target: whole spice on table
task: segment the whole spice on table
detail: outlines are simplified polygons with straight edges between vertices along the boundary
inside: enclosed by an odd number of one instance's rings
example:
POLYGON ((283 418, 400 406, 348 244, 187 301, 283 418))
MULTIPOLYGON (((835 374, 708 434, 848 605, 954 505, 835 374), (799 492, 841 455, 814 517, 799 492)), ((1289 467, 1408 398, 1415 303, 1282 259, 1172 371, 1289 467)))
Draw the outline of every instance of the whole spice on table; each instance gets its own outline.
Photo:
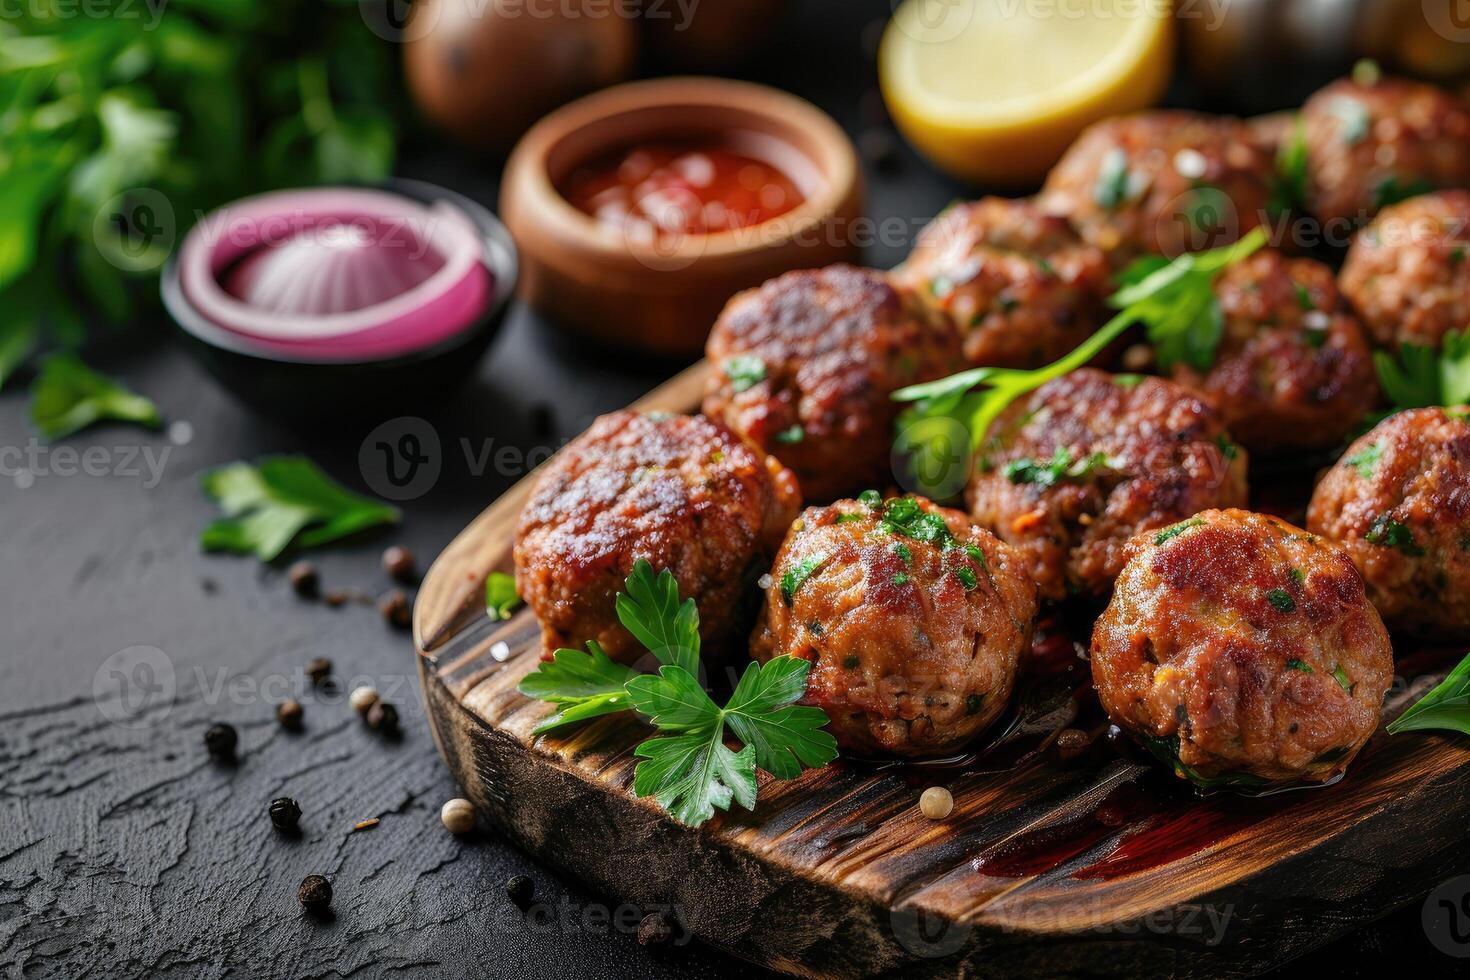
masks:
POLYGON ((385 735, 395 735, 399 729, 399 719, 396 707, 390 703, 379 701, 369 708, 366 715, 366 722, 370 728, 385 735))
POLYGON ((302 560, 291 565, 288 571, 288 576, 291 586, 298 596, 305 598, 314 598, 319 594, 320 578, 316 566, 310 561, 302 560))
POLYGON ((367 712, 379 701, 379 695, 375 688, 368 686, 359 686, 352 691, 349 696, 349 702, 352 708, 360 715, 366 716, 367 712))
POLYGON ((506 885, 506 892, 510 899, 519 907, 524 908, 529 904, 534 895, 534 883, 527 875, 515 875, 509 879, 506 885))
POLYGON ((231 725, 220 723, 211 726, 204 732, 204 743, 209 755, 218 760, 229 760, 234 758, 238 744, 238 735, 236 731, 231 725))
POLYGON ((272 824, 277 831, 289 834, 299 831, 300 808, 294 799, 287 797, 281 797, 272 801, 268 811, 272 824))
POLYGON ((394 589, 385 594, 379 599, 378 606, 379 613, 390 626, 401 629, 406 628, 411 624, 411 605, 406 595, 402 590, 394 589))
POLYGON ((304 669, 307 678, 316 686, 320 686, 330 677, 333 665, 331 660, 327 658, 315 658, 307 663, 304 669))
POLYGON ((293 732, 300 731, 303 723, 303 708, 299 701, 292 699, 286 699, 277 706, 276 713, 277 720, 282 727, 293 732))
POLYGON ((953 810, 953 797, 949 790, 937 786, 927 788, 920 796, 920 809, 925 817, 932 820, 941 820, 947 818, 953 810))
POLYGON ((445 827, 453 834, 460 835, 471 832, 476 827, 476 811, 469 800, 457 797, 446 802, 441 809, 441 820, 445 827))
POLYGON ((673 935, 673 928, 666 915, 661 912, 653 912, 644 917, 640 922, 637 932, 637 940, 643 946, 661 945, 669 941, 673 935))
POLYGON ((414 557, 408 549, 400 546, 392 546, 385 550, 382 557, 382 565, 386 573, 392 578, 400 582, 411 584, 415 578, 415 562, 414 557))
POLYGON ((308 910, 314 912, 322 912, 332 904, 333 892, 330 882, 323 876, 315 874, 306 875, 299 886, 297 896, 300 904, 308 910))

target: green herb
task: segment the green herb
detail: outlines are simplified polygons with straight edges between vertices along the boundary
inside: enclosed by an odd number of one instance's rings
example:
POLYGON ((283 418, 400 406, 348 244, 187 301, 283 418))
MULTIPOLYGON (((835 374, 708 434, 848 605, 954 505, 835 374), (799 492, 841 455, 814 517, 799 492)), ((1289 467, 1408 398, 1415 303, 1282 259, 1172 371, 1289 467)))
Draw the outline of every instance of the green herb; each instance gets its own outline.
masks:
POLYGON ((942 300, 952 293, 954 288, 954 283, 950 278, 943 276, 936 276, 930 283, 930 292, 935 297, 942 300))
POLYGON ((1369 58, 1363 58, 1356 62, 1351 72, 1351 77, 1354 83, 1367 87, 1377 86, 1382 77, 1382 71, 1376 60, 1369 58))
POLYGON ((1203 518, 1196 517, 1185 521, 1177 523, 1163 530, 1156 534, 1153 541, 1154 545, 1161 545, 1182 534, 1189 529, 1206 523, 1203 518))
POLYGON ((955 568, 955 574, 957 578, 962 584, 966 591, 972 591, 978 587, 978 577, 975 570, 965 565, 962 565, 955 568))
POLYGON ((924 510, 913 497, 898 497, 885 502, 881 525, 884 531, 946 548, 953 544, 953 538, 943 517, 939 514, 924 510))
POLYGON ((759 356, 743 355, 727 359, 722 369, 731 383, 732 390, 736 393, 743 393, 767 378, 767 366, 759 356))
POLYGON ((626 684, 638 675, 632 668, 613 662, 595 641, 588 641, 588 652, 566 649, 555 650, 552 662, 539 664, 538 670, 524 677, 517 688, 523 695, 557 705, 559 710, 547 716, 536 725, 532 732, 540 734, 562 726, 630 709, 631 702, 626 690, 626 684))
POLYGON ((855 522, 860 522, 865 519, 863 515, 855 513, 844 512, 838 514, 834 522, 838 525, 855 522))
POLYGON ((1382 458, 1382 444, 1374 442, 1358 453, 1346 458, 1343 462, 1347 465, 1355 468, 1360 478, 1369 480, 1373 475, 1377 464, 1382 458))
POLYGON ((1287 669, 1298 671, 1310 674, 1314 672, 1313 668, 1304 661, 1297 659, 1289 659, 1286 663, 1287 669))
POLYGON ((882 505, 882 498, 878 491, 870 489, 861 492, 857 498, 860 503, 872 509, 880 509, 882 505))
POLYGON ((1228 461, 1236 458, 1239 451, 1237 446, 1224 434, 1220 434, 1216 439, 1216 444, 1224 458, 1228 461))
POLYGON ((1126 389, 1130 389, 1134 388, 1144 380, 1144 375, 1133 373, 1124 373, 1112 375, 1112 382, 1119 387, 1126 389))
POLYGON ((1385 514, 1375 519, 1364 539, 1370 543, 1396 549, 1409 556, 1421 556, 1426 552, 1416 542, 1411 528, 1385 514))
POLYGON ((1374 189, 1374 205, 1376 209, 1381 209, 1414 197, 1433 192, 1436 188, 1433 183, 1423 178, 1417 178, 1401 183, 1396 175, 1390 175, 1379 182, 1374 189))
POLYGON ((773 437, 776 442, 782 444, 797 444, 803 442, 805 437, 805 432, 803 426, 799 424, 795 424, 788 428, 777 432, 773 437))
MULTIPOLYGON (((1257 228, 1233 245, 1209 251, 1184 255, 1174 260, 1140 260, 1124 276, 1125 285, 1109 301, 1121 311, 1072 352, 1048 366, 1031 370, 990 367, 974 368, 937 381, 903 388, 893 394, 896 401, 917 403, 898 420, 901 431, 926 418, 950 417, 965 425, 976 449, 982 444, 992 423, 1011 402, 1051 381, 1087 364, 1134 323, 1144 323, 1148 337, 1158 349, 1161 367, 1183 357, 1207 367, 1212 360, 1224 325, 1213 291, 1213 281, 1220 272, 1258 250, 1266 242, 1265 230, 1257 228)), ((947 435, 943 445, 915 445, 915 452, 943 462, 948 445, 947 435)))
POLYGON ((1276 216, 1305 209, 1307 184, 1308 154, 1304 120, 1298 115, 1294 121, 1290 138, 1283 142, 1277 152, 1268 208, 1269 213, 1276 216))
POLYGON ((38 431, 47 439, 58 439, 76 432, 98 421, 115 420, 157 427, 161 420, 159 411, 152 401, 131 391, 89 368, 71 353, 50 356, 43 363, 31 389, 31 417, 38 431))
POLYGON ((986 554, 976 545, 972 543, 965 546, 966 553, 977 566, 983 569, 987 567, 986 554))
POLYGON ((321 182, 377 182, 392 171, 395 137, 394 112, 403 106, 393 47, 374 33, 357 5, 345 3, 252 4, 234 0, 191 0, 187 3, 132 8, 130 17, 115 3, 93 16, 60 16, 52 4, 25 5, 5 14, 0 45, 0 185, 6 189, 0 227, 0 382, 44 348, 76 349, 90 324, 133 320, 158 291, 148 283, 195 215, 256 190, 321 182))
POLYGON ((911 551, 906 545, 901 542, 895 542, 892 546, 891 550, 903 561, 905 565, 912 565, 912 555, 911 551))
POLYGON ((680 602, 672 574, 667 569, 655 576, 646 561, 639 561, 627 581, 628 592, 618 594, 619 620, 662 662, 658 674, 641 674, 611 661, 594 641, 588 643, 588 653, 561 649, 519 683, 521 694, 550 702, 560 708, 536 726, 538 734, 566 724, 634 708, 660 732, 635 748, 634 792, 640 797, 651 796, 676 820, 697 827, 734 802, 750 810, 757 802, 756 767, 779 779, 795 778, 804 767, 822 766, 836 758, 836 740, 821 728, 829 721, 822 709, 793 704, 804 693, 810 664, 798 658, 778 656, 763 665, 749 664, 724 708, 717 705, 698 682, 699 642, 698 613, 691 598, 680 602), (738 751, 725 745, 728 734, 744 743, 738 751))
POLYGON ((1059 446, 1048 463, 1042 464, 1027 458, 1018 459, 1007 464, 1003 473, 1012 484, 1036 484, 1046 489, 1065 479, 1076 480, 1084 479, 1107 464, 1107 455, 1101 452, 1094 452, 1080 459, 1074 459, 1069 449, 1059 446))
POLYGON ((1296 609, 1296 603, 1290 593, 1283 589, 1277 588, 1266 592, 1267 599, 1274 609, 1282 613, 1293 613, 1296 609))
POLYGON ((1374 360, 1380 384, 1396 410, 1433 406, 1455 406, 1470 401, 1470 330, 1448 332, 1444 337, 1439 351, 1415 344, 1400 345, 1397 362, 1385 351, 1374 352, 1374 360))
POLYGON ((1333 100, 1328 107, 1328 111, 1337 118, 1340 124, 1342 140, 1349 146, 1358 144, 1368 136, 1371 125, 1371 116, 1366 106, 1355 98, 1340 97, 1333 100))
POLYGON ((492 620, 498 621, 509 619, 513 611, 523 603, 518 595, 514 576, 503 572, 491 572, 487 578, 485 593, 487 612, 492 620))
POLYGON ((1336 680, 1345 692, 1352 694, 1355 686, 1350 680, 1347 674, 1340 665, 1334 667, 1332 673, 1336 680))
POLYGON ((1452 266, 1457 266, 1464 262, 1466 255, 1466 249, 1462 246, 1457 246, 1450 251, 1449 258, 1452 266))
POLYGON ((304 456, 266 457, 257 464, 235 463, 206 472, 201 481, 204 492, 215 500, 226 516, 204 528, 200 543, 205 550, 255 554, 262 561, 274 560, 290 546, 302 549, 318 547, 372 527, 395 523, 401 518, 397 508, 346 491, 304 456))
POLYGON ((1232 788, 1253 788, 1265 785, 1267 780, 1249 773, 1234 773, 1225 776, 1209 777, 1203 775, 1182 761, 1179 754, 1180 742, 1178 734, 1165 737, 1142 736, 1141 741, 1146 748, 1178 776, 1203 789, 1232 788))
POLYGON ((1444 680, 1387 726, 1387 731, 1392 734, 1413 730, 1441 729, 1470 734, 1470 656, 1466 656, 1448 675, 1444 680))
POLYGON ((827 560, 827 556, 822 554, 809 556, 784 573, 781 580, 780 587, 784 602, 788 607, 792 606, 796 593, 801 587, 827 560))
POLYGON ((1302 311, 1307 312, 1315 310, 1315 305, 1309 290, 1303 285, 1299 283, 1293 283, 1297 302, 1299 307, 1302 311))
POLYGON ((850 655, 844 658, 843 663, 844 669, 850 670, 857 669, 861 664, 861 660, 859 656, 855 655, 850 655))
POLYGON ((1305 574, 1302 569, 1293 567, 1289 570, 1288 574, 1292 581, 1299 585, 1304 584, 1305 580, 1305 574))
POLYGON ((899 572, 901 573, 895 573, 892 577, 892 581, 894 585, 901 586, 907 584, 910 580, 910 576, 906 573, 899 572))
POLYGON ((1113 210, 1120 206, 1129 196, 1130 178, 1125 150, 1115 147, 1104 158, 1100 167, 1094 191, 1094 200, 1101 207, 1107 210, 1113 210))
POLYGON ((983 695, 973 693, 966 696, 966 716, 972 716, 978 713, 983 706, 983 695))

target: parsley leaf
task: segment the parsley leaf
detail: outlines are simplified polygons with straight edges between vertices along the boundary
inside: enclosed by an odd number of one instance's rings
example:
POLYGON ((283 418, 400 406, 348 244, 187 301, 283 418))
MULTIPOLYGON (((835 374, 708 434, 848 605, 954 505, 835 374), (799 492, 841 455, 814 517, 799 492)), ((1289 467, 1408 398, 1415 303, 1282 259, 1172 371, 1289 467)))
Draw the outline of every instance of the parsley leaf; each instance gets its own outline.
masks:
POLYGON ((1470 656, 1466 656, 1448 675, 1444 680, 1387 726, 1387 731, 1391 734, 1413 730, 1442 729, 1470 734, 1470 656))
POLYGON ((712 725, 708 728, 681 735, 650 738, 636 747, 634 754, 641 760, 634 770, 634 793, 640 797, 653 795, 661 807, 679 822, 695 828, 714 816, 714 809, 728 810, 732 800, 746 809, 754 809, 757 792, 753 746, 745 746, 735 753, 724 744, 722 726, 712 725))
POLYGON ((677 665, 692 674, 698 673, 700 644, 698 611, 694 599, 689 598, 680 603, 677 579, 667 568, 655 575, 651 565, 646 559, 638 559, 625 582, 625 591, 618 594, 615 601, 617 615, 624 627, 664 665, 677 665))
POLYGON ((775 433, 773 437, 774 441, 781 444, 789 445, 798 444, 804 441, 805 437, 805 432, 804 427, 800 424, 795 424, 787 428, 775 433))
POLYGON ((1416 542, 1411 528, 1384 513, 1374 520, 1364 539, 1373 544, 1393 548, 1412 557, 1422 556, 1425 552, 1416 542))
MULTIPOLYGON (((1213 281, 1220 272, 1264 246, 1267 234, 1259 227, 1232 245, 1208 251, 1183 255, 1171 261, 1159 257, 1139 260, 1123 277, 1124 284, 1108 302, 1120 311, 1071 353, 1044 367, 1030 370, 992 367, 973 368, 936 381, 902 388, 891 395, 895 401, 917 403, 899 418, 900 431, 908 430, 914 423, 927 418, 949 417, 966 425, 974 448, 981 445, 992 423, 1013 401, 1054 379, 1086 365, 1134 323, 1144 323, 1150 341, 1158 348, 1161 366, 1167 367, 1174 358, 1208 366, 1223 331, 1223 321, 1213 291, 1213 281)), ((915 444, 914 452, 947 466, 944 447, 915 444)))
POLYGON ((43 362, 32 386, 31 416, 33 423, 46 439, 58 439, 74 433, 98 421, 115 420, 157 427, 161 421, 160 413, 152 401, 131 391, 88 367, 76 356, 70 353, 54 355, 43 362))
POLYGON ((798 563, 783 574, 780 585, 783 600, 788 607, 792 606, 796 592, 826 561, 828 556, 824 554, 810 555, 798 563))
POLYGON ((1164 529, 1155 535, 1153 542, 1156 546, 1161 545, 1194 527, 1204 525, 1204 518, 1196 517, 1175 524, 1164 529))
POLYGON ((487 611, 491 619, 496 621, 509 619, 512 612, 523 603, 517 592, 514 576, 503 572, 491 572, 487 578, 485 594, 487 611))
POLYGON ((793 704, 804 694, 810 663, 797 657, 777 656, 761 666, 753 663, 747 667, 724 710, 725 721, 743 744, 754 748, 756 764, 778 779, 796 778, 803 767, 820 767, 835 758, 837 749, 834 737, 822 729, 829 719, 821 709, 793 704))
POLYGON ((744 355, 731 358, 725 361, 723 369, 726 376, 730 381, 732 390, 736 393, 743 393, 767 378, 767 369, 763 360, 757 356, 744 355))
POLYGON ((1286 665, 1287 669, 1293 670, 1310 674, 1315 672, 1309 664, 1302 660, 1294 658, 1287 660, 1286 665))
POLYGON ((1374 352, 1374 360, 1380 384, 1394 405, 1394 410, 1433 406, 1454 406, 1470 402, 1470 330, 1450 331, 1444 337, 1439 352, 1421 345, 1405 344, 1400 346, 1397 362, 1387 351, 1374 352))
POLYGON ((324 545, 371 527, 398 522, 400 514, 396 508, 349 492, 333 481, 310 460, 298 455, 265 458, 256 465, 235 463, 207 472, 201 480, 204 492, 216 501, 226 516, 210 524, 201 534, 201 546, 207 551, 253 553, 264 562, 277 558, 292 544, 303 549, 324 545))
POLYGON ((1049 462, 1042 464, 1028 458, 1014 460, 1006 465, 1004 475, 1013 484, 1036 484, 1043 488, 1048 488, 1065 479, 1081 480, 1107 465, 1106 453, 1096 452, 1075 460, 1067 447, 1058 446, 1049 462))
POLYGON ((1358 453, 1344 459, 1344 464, 1355 468, 1360 478, 1369 480, 1373 475, 1375 469, 1382 456, 1382 444, 1374 442, 1358 453))
POLYGON ((1297 607, 1294 598, 1284 589, 1276 588, 1266 592, 1266 597, 1273 608, 1279 612, 1286 614, 1294 612, 1297 607))
POLYGON ((540 664, 539 669, 523 678, 518 688, 522 694, 559 705, 560 709, 539 722, 533 730, 537 734, 595 717, 627 710, 631 706, 624 686, 638 675, 630 668, 612 661, 595 641, 588 641, 588 652, 560 648, 554 652, 552 662, 540 664))

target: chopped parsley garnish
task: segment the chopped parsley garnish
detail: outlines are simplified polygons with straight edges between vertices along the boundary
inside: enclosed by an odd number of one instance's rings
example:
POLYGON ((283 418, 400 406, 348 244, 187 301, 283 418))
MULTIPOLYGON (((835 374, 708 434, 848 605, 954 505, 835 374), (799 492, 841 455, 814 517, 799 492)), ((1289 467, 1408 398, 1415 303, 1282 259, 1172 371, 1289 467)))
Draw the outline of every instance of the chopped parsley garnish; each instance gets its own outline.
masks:
POLYGON ((966 697, 966 715, 972 716, 980 711, 983 705, 983 695, 971 693, 966 697))
POLYGON ((1352 694, 1355 686, 1350 680, 1347 674, 1340 665, 1333 668, 1332 674, 1339 684, 1347 693, 1352 694))
POLYGON ((1345 97, 1339 97, 1331 102, 1328 108, 1329 112, 1337 118, 1340 124, 1342 140, 1349 146, 1356 145, 1368 136, 1371 125, 1371 116, 1366 106, 1356 99, 1345 97))
POLYGON ((908 566, 912 563, 912 554, 910 549, 902 542, 895 542, 890 549, 908 566))
POLYGON ((1111 376, 1112 383, 1122 388, 1131 389, 1135 387, 1144 380, 1144 375, 1133 373, 1120 373, 1111 376))
POLYGON ((1448 675, 1444 680, 1387 726, 1387 731, 1391 734, 1412 730, 1441 729, 1470 734, 1470 656, 1466 656, 1448 675))
POLYGON ((838 525, 855 522, 859 522, 865 519, 863 515, 856 513, 844 512, 838 514, 834 523, 838 525))
POLYGON ((966 591, 972 591, 978 587, 978 577, 975 571, 967 565, 960 565, 955 570, 955 575, 964 587, 966 591))
POLYGON ((1226 435, 1222 434, 1216 438, 1216 444, 1222 455, 1227 461, 1235 459, 1238 454, 1238 448, 1226 435))
POLYGON ((1182 534, 1189 529, 1206 523, 1203 518, 1196 517, 1173 525, 1160 531, 1155 537, 1153 542, 1157 547, 1182 534))
POLYGON ((1206 777, 1180 759, 1180 740, 1178 734, 1163 737, 1142 736, 1140 740, 1146 748, 1178 776, 1203 789, 1212 789, 1226 787, 1254 788, 1266 784, 1267 780, 1249 773, 1234 773, 1222 776, 1206 777))
POLYGON ((1303 660, 1297 659, 1289 659, 1286 663, 1287 669, 1306 673, 1310 674, 1314 672, 1313 668, 1303 660))
POLYGON ((1114 147, 1103 159, 1094 189, 1094 200, 1101 207, 1107 210, 1113 210, 1120 206, 1129 196, 1130 178, 1125 150, 1114 147))
POLYGON ((1433 192, 1436 188, 1433 183, 1423 178, 1417 178, 1401 183, 1396 175, 1389 175, 1379 182, 1374 189, 1374 207, 1380 209, 1422 195, 1433 192))
POLYGON ((1304 122, 1299 114, 1295 120, 1290 138, 1283 142, 1277 153, 1268 210, 1273 216, 1304 209, 1306 197, 1308 153, 1304 122))
POLYGON ((906 573, 899 572, 901 573, 895 573, 892 577, 893 584, 900 586, 907 584, 910 580, 910 576, 906 573))
POLYGON ((1277 588, 1267 592, 1266 597, 1273 608, 1282 613, 1293 613, 1296 609, 1296 603, 1292 596, 1285 589, 1277 588))
POLYGON ((1372 524, 1364 539, 1370 543, 1381 546, 1393 548, 1412 557, 1422 556, 1426 551, 1416 543, 1411 527, 1387 515, 1380 515, 1372 524))
POLYGON ((1013 484, 1035 484, 1044 488, 1053 486, 1064 479, 1081 480, 1107 465, 1107 455, 1101 452, 1094 452, 1080 459, 1075 459, 1067 447, 1058 446, 1049 462, 1043 464, 1028 458, 1018 459, 1007 464, 1004 471, 1006 478, 1013 484))
POLYGON ((882 498, 878 491, 870 489, 861 492, 857 498, 859 502, 872 509, 880 509, 882 505, 882 498))
POLYGON ((724 364, 724 373, 731 383, 732 390, 737 393, 745 392, 758 383, 766 379, 767 375, 766 365, 761 358, 749 354, 730 358, 724 364))
POLYGON ((655 577, 649 563, 639 560, 616 604, 620 621, 641 642, 655 638, 650 650, 662 665, 657 674, 641 674, 611 660, 595 642, 589 642, 587 652, 563 649, 520 682, 520 693, 552 703, 558 709, 534 728, 538 734, 564 725, 634 708, 659 731, 635 748, 634 793, 640 797, 652 796, 675 820, 697 827, 734 802, 752 810, 757 798, 757 767, 780 779, 794 778, 805 768, 823 766, 837 757, 836 739, 822 729, 830 720, 820 708, 793 704, 804 694, 810 663, 798 658, 780 655, 763 664, 750 663, 723 708, 712 700, 697 678, 699 655, 698 613, 692 598, 679 602, 677 583, 666 569, 655 577), (742 744, 737 751, 726 743, 731 736, 742 744), (679 637, 678 645, 663 644, 668 637, 679 637))
POLYGON ((514 576, 503 572, 490 572, 486 582, 485 597, 487 613, 491 619, 496 621, 509 619, 513 612, 522 602, 517 592, 514 576))
POLYGON ((828 556, 821 554, 806 557, 783 574, 780 585, 781 591, 785 603, 789 608, 793 603, 795 594, 801 587, 827 560, 828 556))
POLYGON ((775 434, 773 438, 778 443, 790 445, 803 442, 805 438, 805 431, 802 425, 796 424, 788 428, 780 431, 775 434))
POLYGON ((1355 468, 1360 478, 1367 479, 1372 477, 1376 466, 1382 456, 1382 446, 1378 443, 1373 443, 1358 453, 1346 458, 1344 464, 1355 468))
POLYGON ((1288 574, 1292 581, 1299 585, 1304 584, 1305 580, 1305 574, 1302 569, 1293 567, 1289 570, 1288 574))
POLYGON ((1307 312, 1312 311, 1316 309, 1314 302, 1308 289, 1300 283, 1294 283, 1294 288, 1297 301, 1299 307, 1302 311, 1307 312))

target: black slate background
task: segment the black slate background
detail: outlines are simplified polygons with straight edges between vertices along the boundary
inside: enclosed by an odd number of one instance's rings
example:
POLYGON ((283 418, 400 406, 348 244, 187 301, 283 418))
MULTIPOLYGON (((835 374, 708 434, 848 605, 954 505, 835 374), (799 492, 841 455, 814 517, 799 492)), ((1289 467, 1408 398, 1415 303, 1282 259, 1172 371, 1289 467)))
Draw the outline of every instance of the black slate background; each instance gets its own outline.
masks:
MULTIPOLYGON (((246 412, 170 340, 161 317, 90 352, 95 363, 155 398, 175 428, 166 434, 99 426, 60 445, 103 453, 114 471, 143 450, 164 461, 157 485, 145 475, 36 475, 0 481, 0 967, 10 976, 228 976, 464 975, 503 977, 750 977, 760 971, 695 942, 651 951, 639 946, 626 928, 640 914, 585 891, 487 833, 457 841, 441 828, 437 808, 458 791, 435 751, 419 704, 410 642, 362 604, 333 609, 294 597, 281 570, 239 558, 202 556, 195 541, 213 510, 197 489, 198 473, 217 464, 279 452, 307 452, 350 486, 365 488, 357 448, 378 417, 337 435, 288 430, 246 412), (344 700, 306 686, 300 666, 315 655, 334 659, 344 688, 369 681, 400 707, 406 735, 392 743, 366 732, 344 700), (141 645, 173 680, 173 693, 126 712, 104 663, 116 652, 141 645), (324 923, 303 916, 293 896, 299 880, 313 871, 333 878, 336 917, 324 923), (216 720, 235 724, 242 738, 237 766, 208 762, 200 736, 216 720), (305 813, 299 840, 274 834, 264 811, 280 794, 295 797, 305 813), (506 900, 503 882, 516 872, 532 875, 541 905, 525 917, 506 900), (306 704, 306 731, 287 735, 273 721, 273 703, 288 694, 306 704), (378 816, 377 828, 353 833, 354 822, 378 816)), ((403 527, 317 556, 325 585, 377 593, 389 587, 377 559, 387 542, 408 546, 424 566, 480 509, 526 472, 525 464, 583 429, 596 414, 631 401, 678 368, 567 343, 518 308, 469 387, 451 401, 423 412, 440 438, 442 473, 431 494, 405 503, 403 527), (491 466, 479 471, 469 462, 488 447, 491 466)), ((869 54, 886 0, 810 0, 747 74, 812 98, 856 135, 879 119, 869 54)), ((871 173, 870 215, 887 221, 869 263, 887 267, 903 255, 913 231, 952 198, 965 193, 901 149, 897 172, 871 173)), ((1377 973, 1387 965, 1447 977, 1463 965, 1429 946, 1414 906, 1315 955, 1310 966, 1347 975, 1377 973)), ((406 148, 402 172, 447 184, 494 205, 497 167, 423 139, 406 148)), ((32 438, 18 385, 0 396, 0 448, 26 450, 32 438)))

